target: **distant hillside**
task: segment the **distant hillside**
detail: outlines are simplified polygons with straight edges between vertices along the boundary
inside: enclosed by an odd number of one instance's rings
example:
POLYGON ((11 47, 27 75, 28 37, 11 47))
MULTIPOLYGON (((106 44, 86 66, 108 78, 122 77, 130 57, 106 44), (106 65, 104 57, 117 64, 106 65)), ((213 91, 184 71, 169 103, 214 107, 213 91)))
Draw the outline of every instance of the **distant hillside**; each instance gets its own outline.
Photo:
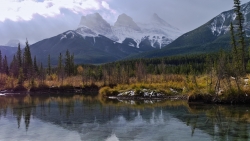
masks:
POLYGON ((104 36, 96 34, 89 29, 83 27, 75 30, 68 31, 58 35, 51 38, 46 39, 31 45, 30 49, 32 55, 37 57, 37 61, 38 60, 46 64, 47 64, 48 55, 50 54, 51 58, 51 62, 53 65, 57 65, 58 57, 61 52, 63 56, 68 49, 72 55, 74 53, 75 63, 80 64, 84 63, 87 64, 97 64, 111 62, 119 60, 131 54, 137 54, 141 52, 155 49, 151 47, 145 47, 137 48, 129 46, 124 44, 118 43, 104 36))
MULTIPOLYGON (((205 53, 216 52, 220 50, 220 49, 231 50, 231 46, 230 27, 230 22, 235 23, 236 16, 233 9, 220 14, 203 25, 194 30, 184 34, 162 49, 151 52, 148 52, 137 55, 131 56, 131 58, 138 58, 143 57, 147 58, 167 56, 178 55, 190 54, 201 53, 205 53)), ((244 28, 246 35, 247 39, 246 40, 248 45, 250 34, 250 2, 247 3, 242 5, 241 9, 245 19, 244 28)))
POLYGON ((1 46, 0 47, 0 48, 2 56, 7 55, 5 56, 10 56, 15 53, 17 52, 17 47, 1 46))

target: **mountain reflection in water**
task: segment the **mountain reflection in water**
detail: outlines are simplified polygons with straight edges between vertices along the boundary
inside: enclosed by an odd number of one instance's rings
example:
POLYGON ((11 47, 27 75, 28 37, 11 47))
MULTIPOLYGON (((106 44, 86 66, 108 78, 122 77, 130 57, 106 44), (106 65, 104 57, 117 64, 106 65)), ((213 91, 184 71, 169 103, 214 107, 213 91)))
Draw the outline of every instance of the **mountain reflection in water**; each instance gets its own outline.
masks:
POLYGON ((62 141, 73 140, 89 140, 93 141, 100 140, 117 140, 121 141, 126 140, 171 140, 169 141, 178 140, 221 140, 250 140, 250 134, 249 130, 250 124, 250 114, 248 111, 248 106, 228 106, 206 105, 189 105, 184 101, 123 101, 92 98, 79 95, 72 95, 70 96, 28 96, 10 97, 4 96, 0 98, 0 140, 58 140, 62 141))

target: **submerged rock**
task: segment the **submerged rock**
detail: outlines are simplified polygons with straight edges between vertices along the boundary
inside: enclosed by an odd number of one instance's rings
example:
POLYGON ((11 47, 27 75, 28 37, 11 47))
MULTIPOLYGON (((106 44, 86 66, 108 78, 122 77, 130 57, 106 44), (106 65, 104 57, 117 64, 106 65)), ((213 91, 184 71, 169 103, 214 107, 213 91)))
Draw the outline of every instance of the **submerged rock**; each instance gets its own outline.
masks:
POLYGON ((136 96, 139 97, 137 96, 142 97, 161 97, 165 95, 163 93, 159 93, 154 90, 144 89, 142 90, 132 90, 124 92, 118 94, 117 97, 132 97, 136 96))

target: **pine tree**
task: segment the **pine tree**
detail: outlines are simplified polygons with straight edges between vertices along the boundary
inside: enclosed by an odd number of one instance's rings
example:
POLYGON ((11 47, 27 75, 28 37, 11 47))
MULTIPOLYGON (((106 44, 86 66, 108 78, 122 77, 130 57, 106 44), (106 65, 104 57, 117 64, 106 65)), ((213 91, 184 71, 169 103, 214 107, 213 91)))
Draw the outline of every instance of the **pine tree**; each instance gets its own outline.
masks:
POLYGON ((103 76, 103 71, 102 66, 99 66, 98 71, 98 79, 99 81, 102 80, 103 76))
POLYGON ((3 73, 3 69, 1 68, 3 68, 2 61, 2 54, 0 49, 0 74, 3 73))
POLYGON ((230 26, 231 40, 232 49, 233 57, 237 57, 237 47, 235 37, 234 27, 231 21, 230 26))
POLYGON ((118 83, 118 84, 122 81, 120 80, 121 78, 121 67, 120 63, 117 63, 116 66, 116 83, 118 83))
POLYGON ((58 65, 57 69, 58 77, 58 82, 61 77, 62 82, 63 84, 63 72, 64 72, 63 68, 63 64, 62 60, 63 62, 62 58, 62 54, 60 53, 58 60, 58 65))
POLYGON ((18 45, 18 49, 16 54, 16 58, 18 62, 18 66, 19 68, 22 67, 22 53, 20 45, 20 42, 18 45))
POLYGON ((23 59, 23 70, 25 77, 29 79, 30 78, 31 78, 33 70, 32 68, 33 68, 32 58, 31 57, 30 48, 27 40, 26 42, 26 46, 24 50, 23 59))
POLYGON ((21 68, 19 68, 19 72, 18 75, 19 73, 18 78, 18 83, 19 85, 23 85, 24 79, 23 69, 21 68))
POLYGON ((62 54, 60 53, 58 61, 58 71, 61 71, 63 67, 62 58, 62 54))
POLYGON ((70 58, 70 75, 74 75, 75 73, 75 69, 74 58, 74 54, 72 54, 70 58))
POLYGON ((238 56, 239 62, 241 64, 239 64, 241 68, 240 67, 240 71, 241 75, 245 75, 246 68, 245 57, 246 57, 245 52, 246 52, 245 41, 244 36, 245 38, 245 33, 243 28, 244 22, 244 17, 241 11, 241 7, 240 4, 241 4, 240 0, 234 0, 234 6, 235 10, 234 10, 237 17, 236 18, 236 25, 238 26, 237 30, 238 42, 238 50, 239 58, 238 56))
POLYGON ((10 65, 10 71, 13 76, 17 78, 18 76, 19 69, 18 64, 18 60, 16 59, 16 55, 14 55, 12 61, 10 65))
POLYGON ((50 55, 48 55, 48 75, 51 75, 51 62, 50 55))
POLYGON ((40 65, 39 72, 39 78, 42 84, 44 84, 45 77, 46 77, 45 73, 42 62, 40 65))
POLYGON ((67 49, 65 59, 65 71, 68 76, 70 76, 74 74, 75 73, 74 58, 74 54, 71 55, 69 51, 67 49))
POLYGON ((67 49, 65 59, 65 71, 68 76, 70 76, 70 69, 71 63, 70 65, 71 61, 70 53, 67 49))
POLYGON ((38 73, 38 67, 36 59, 36 55, 34 58, 34 63, 33 68, 34 66, 34 72, 37 73, 38 73))
POLYGON ((9 74, 9 70, 6 54, 3 60, 3 64, 2 62, 3 66, 2 68, 3 70, 3 74, 4 72, 7 76, 9 74))
POLYGON ((238 75, 240 72, 241 67, 240 65, 241 63, 239 57, 240 57, 239 50, 237 47, 236 40, 235 41, 235 36, 234 27, 232 23, 231 22, 230 27, 231 38, 232 52, 232 66, 233 64, 232 68, 233 66, 232 72, 234 76, 238 75))

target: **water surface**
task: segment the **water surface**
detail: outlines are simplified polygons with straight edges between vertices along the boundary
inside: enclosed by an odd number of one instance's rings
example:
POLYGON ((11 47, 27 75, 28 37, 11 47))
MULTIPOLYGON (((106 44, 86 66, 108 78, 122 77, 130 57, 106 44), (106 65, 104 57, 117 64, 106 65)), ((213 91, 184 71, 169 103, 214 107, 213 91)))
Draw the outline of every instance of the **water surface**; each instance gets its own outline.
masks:
POLYGON ((28 96, 10 97, 4 96, 0 97, 0 141, 51 141, 57 140, 64 141, 102 141, 125 141, 129 140, 140 141, 150 141, 154 140, 165 141, 181 141, 179 140, 192 141, 231 140, 247 141, 250 140, 250 115, 248 106, 229 106, 207 105, 190 105, 184 101, 153 101, 149 100, 143 101, 123 101, 92 98, 79 95, 70 95, 66 96, 28 96))

